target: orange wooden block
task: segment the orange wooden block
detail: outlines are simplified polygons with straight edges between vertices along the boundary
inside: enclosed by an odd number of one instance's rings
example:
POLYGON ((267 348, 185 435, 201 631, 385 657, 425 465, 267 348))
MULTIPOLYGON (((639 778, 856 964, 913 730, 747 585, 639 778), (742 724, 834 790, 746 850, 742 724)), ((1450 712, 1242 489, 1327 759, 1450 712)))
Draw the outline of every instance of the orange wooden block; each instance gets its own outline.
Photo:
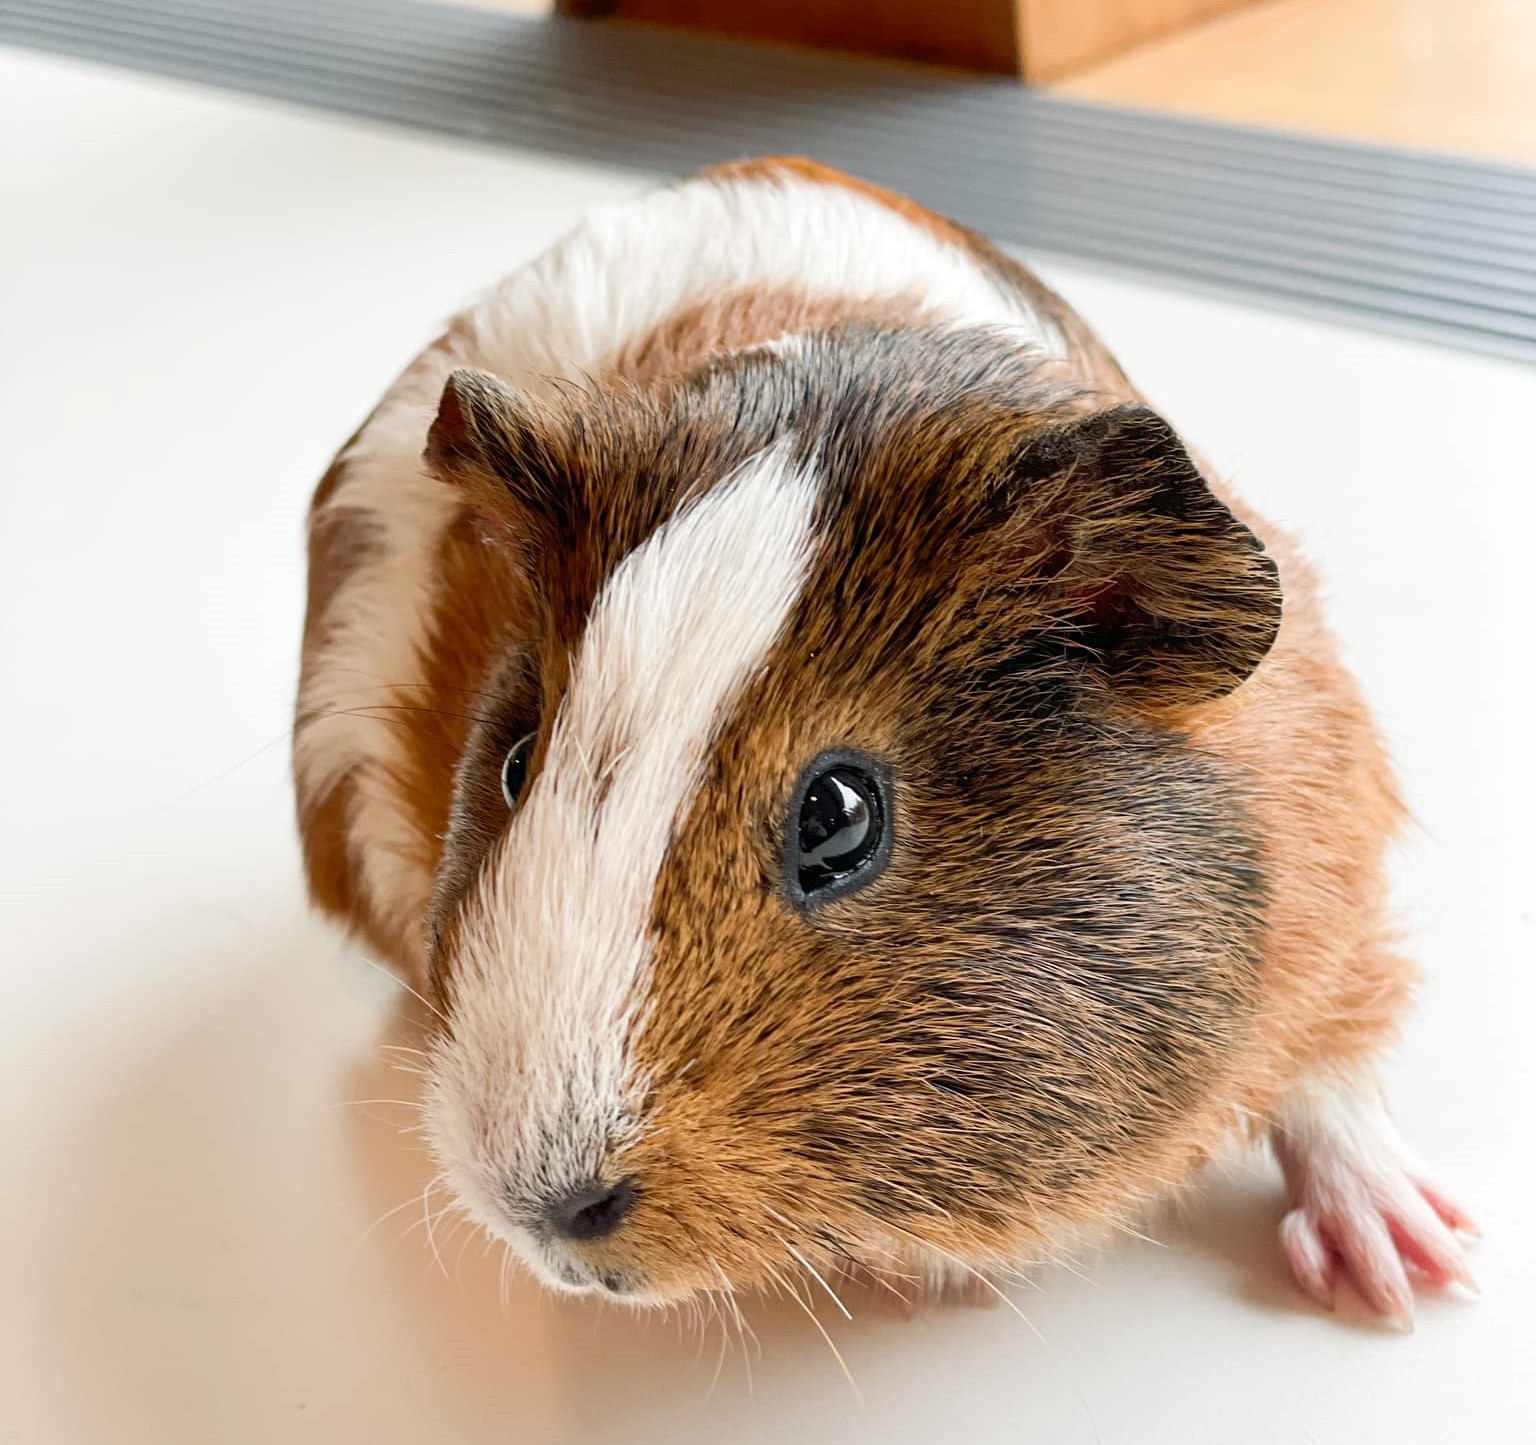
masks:
POLYGON ((610 16, 739 36, 897 57, 1042 80, 1054 79, 1113 52, 1254 0, 559 0, 560 13, 586 17, 610 16))

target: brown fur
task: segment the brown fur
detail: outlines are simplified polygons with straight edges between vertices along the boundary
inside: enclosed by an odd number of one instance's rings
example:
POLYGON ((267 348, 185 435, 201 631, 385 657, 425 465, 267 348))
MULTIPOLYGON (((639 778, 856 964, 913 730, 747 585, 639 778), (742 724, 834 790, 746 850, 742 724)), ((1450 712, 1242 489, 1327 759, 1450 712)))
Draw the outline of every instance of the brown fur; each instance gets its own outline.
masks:
POLYGON ((527 635, 529 602, 521 577, 495 545, 477 514, 467 506, 447 528, 438 543, 438 575, 442 582, 425 649, 426 676, 412 705, 420 709, 421 722, 407 733, 408 768, 401 781, 402 797, 422 838, 429 841, 428 866, 435 874, 440 864, 451 796, 443 781, 453 777, 473 726, 497 718, 506 695, 485 683, 490 662, 504 648, 527 635))
POLYGON ((709 357, 723 356, 779 336, 809 333, 854 321, 900 325, 922 324, 930 318, 919 295, 903 295, 859 303, 809 297, 792 290, 754 291, 745 289, 729 292, 699 305, 685 308, 623 350, 612 368, 614 375, 630 385, 650 388, 685 377, 709 357))
MULTIPOLYGON (((686 498, 790 428, 815 447, 829 484, 824 559, 776 652, 716 741, 708 776, 678 832, 655 896, 653 1005, 633 1046, 651 1081, 637 1136, 604 1165, 642 1182, 632 1222, 585 1251, 594 1264, 659 1294, 770 1280, 790 1255, 883 1268, 921 1249, 988 1265, 1031 1257, 1059 1233, 1117 1222, 1184 1181, 1233 1129, 1265 1116, 1310 1072, 1344 1068, 1381 1047, 1404 1007, 1411 975, 1385 937, 1382 855, 1401 812, 1367 712, 1322 623, 1314 579, 1284 535, 1245 514, 1278 568, 1285 613, 1274 642, 1270 565, 1144 412, 1094 416, 1135 392, 1066 304, 979 238, 872 187, 858 187, 969 251, 1051 320, 1069 344, 1067 363, 1032 364, 994 344, 922 334, 915 303, 841 308, 790 294, 720 296, 633 343, 594 390, 521 407, 467 379, 449 388, 429 454, 466 509, 444 538, 428 671, 399 795, 438 883, 432 977, 452 1018, 454 927, 505 824, 495 773, 512 738, 553 718, 591 603, 610 571, 686 498), (887 873, 863 891, 804 916, 786 906, 778 880, 787 798, 808 758, 835 745, 887 759, 895 780, 897 846, 887 873), (817 333, 794 355, 728 355, 787 332, 817 333)), ((367 910, 343 865, 345 800, 334 796, 300 812, 314 896, 368 933, 367 910)), ((311 619, 320 618, 347 548, 313 538, 311 619)), ((722 176, 782 171, 827 184, 857 184, 808 163, 771 161, 724 169, 722 176)))

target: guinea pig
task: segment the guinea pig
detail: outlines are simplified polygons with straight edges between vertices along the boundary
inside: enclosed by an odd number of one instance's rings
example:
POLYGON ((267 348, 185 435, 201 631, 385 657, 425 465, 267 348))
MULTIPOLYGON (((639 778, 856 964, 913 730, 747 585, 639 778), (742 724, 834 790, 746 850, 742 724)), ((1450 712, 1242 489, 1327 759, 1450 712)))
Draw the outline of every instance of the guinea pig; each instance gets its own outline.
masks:
POLYGON ((552 1287, 651 1305, 848 1269, 932 1287, 1004 1278, 1065 1242, 1106 1235, 1186 1185, 1232 1135, 1268 1133, 1290 1191, 1281 1242, 1300 1285, 1325 1304, 1345 1278, 1386 1321, 1409 1322, 1415 1283, 1469 1283, 1461 1245, 1472 1224, 1416 1163, 1389 1122, 1371 1068, 1409 1003, 1413 970, 1392 946, 1382 860, 1402 813, 1370 716, 1323 623, 1314 578, 1284 533, 1248 512, 1147 405, 1082 320, 1028 271, 982 239, 904 199, 803 160, 730 164, 603 210, 455 318, 407 368, 338 456, 315 494, 294 759, 299 823, 311 896, 429 1001, 434 1019, 425 1107, 434 1153, 460 1204, 552 1287))

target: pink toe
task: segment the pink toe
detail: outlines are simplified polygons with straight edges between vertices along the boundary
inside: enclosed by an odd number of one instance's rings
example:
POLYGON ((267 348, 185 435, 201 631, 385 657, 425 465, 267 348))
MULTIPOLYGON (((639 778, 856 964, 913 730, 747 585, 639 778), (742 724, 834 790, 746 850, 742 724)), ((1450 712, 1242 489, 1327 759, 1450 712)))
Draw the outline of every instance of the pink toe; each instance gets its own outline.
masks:
POLYGON ((1337 1262, 1318 1232, 1310 1216, 1304 1210, 1296 1209, 1287 1214, 1280 1225, 1281 1242, 1295 1277, 1303 1289, 1324 1308, 1334 1309, 1337 1262))
POLYGON ((1481 1239, 1481 1230, 1473 1219, 1457 1204, 1436 1187, 1417 1179, 1413 1181, 1419 1193, 1448 1228, 1471 1239, 1481 1239))
POLYGON ((1461 1256, 1454 1237, 1440 1227, 1437 1234, 1415 1230, 1399 1219, 1388 1220, 1392 1236, 1403 1259, 1431 1285, 1442 1288, 1452 1285, 1459 1285, 1476 1295, 1480 1290, 1461 1256))
POLYGON ((1335 1243, 1342 1257, 1350 1279, 1363 1301, 1376 1313, 1404 1330, 1412 1329, 1412 1291, 1403 1262, 1384 1221, 1375 1214, 1357 1214, 1340 1220, 1333 1233, 1335 1243))

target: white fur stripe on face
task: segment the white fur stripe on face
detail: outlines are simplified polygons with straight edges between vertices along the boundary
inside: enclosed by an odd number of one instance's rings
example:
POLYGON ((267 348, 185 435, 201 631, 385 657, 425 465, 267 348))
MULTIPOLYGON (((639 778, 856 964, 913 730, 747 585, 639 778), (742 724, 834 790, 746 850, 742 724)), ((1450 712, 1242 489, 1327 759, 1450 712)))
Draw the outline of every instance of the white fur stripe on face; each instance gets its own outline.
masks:
POLYGON ((467 904, 454 971, 454 1032, 441 1048, 433 1108, 438 1148, 463 1197, 504 1231, 506 1194, 533 1203, 587 1183, 628 1122, 644 1081, 633 1076, 626 1043, 644 999, 653 893, 672 838, 694 795, 719 725, 776 640, 801 589, 812 555, 816 480, 790 464, 781 445, 760 455, 675 516, 618 566, 597 598, 540 768, 480 888, 467 904))

